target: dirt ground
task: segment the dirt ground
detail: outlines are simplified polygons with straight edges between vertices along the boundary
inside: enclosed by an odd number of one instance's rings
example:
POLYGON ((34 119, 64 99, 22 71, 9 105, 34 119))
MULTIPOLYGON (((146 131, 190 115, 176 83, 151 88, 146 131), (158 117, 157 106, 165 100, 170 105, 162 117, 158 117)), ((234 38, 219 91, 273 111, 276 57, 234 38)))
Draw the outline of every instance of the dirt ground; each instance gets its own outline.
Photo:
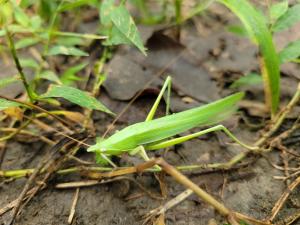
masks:
MULTIPOLYGON (((145 42, 148 48, 148 58, 144 57, 133 48, 120 47, 108 63, 107 68, 109 75, 99 98, 114 112, 118 113, 127 105, 129 100, 151 79, 161 73, 171 75, 174 81, 172 90, 171 109, 176 112, 217 99, 234 91, 228 88, 232 82, 243 74, 253 71, 259 71, 257 60, 257 50, 248 39, 236 36, 226 31, 226 25, 238 23, 236 18, 221 6, 214 5, 204 14, 191 20, 181 28, 180 43, 173 37, 174 28, 156 27, 140 27, 145 42)), ((287 175, 283 171, 275 168, 270 163, 281 165, 284 157, 281 151, 275 150, 263 156, 250 156, 245 159, 243 166, 228 171, 203 169, 184 173, 191 179, 231 209, 258 219, 264 219, 269 216, 275 203, 287 187, 286 182, 274 178, 287 175)), ((84 225, 126 225, 139 225, 143 223, 143 216, 151 210, 155 209, 185 190, 183 186, 177 183, 170 177, 166 175, 167 198, 160 200, 152 198, 131 181, 126 180, 80 188, 73 224, 84 225)), ((24 208, 16 223, 20 225, 34 225, 66 224, 76 189, 56 189, 55 185, 62 182, 85 180, 79 174, 53 175, 45 188, 39 192, 24 208)), ((182 165, 226 162, 244 149, 234 144, 222 133, 215 133, 198 138, 172 148, 167 153, 163 151, 150 152, 150 156, 163 156, 171 165, 182 165)), ((258 86, 243 89, 247 94, 247 99, 253 101, 253 105, 242 104, 243 114, 238 114, 223 123, 242 140, 250 144, 255 142, 261 133, 258 128, 253 128, 247 122, 258 124, 264 121, 265 115, 254 107, 263 100, 263 86, 258 86)), ((221 225, 227 222, 212 207, 199 200, 195 194, 165 213, 167 225, 203 225, 214 219, 221 225)), ((39 141, 22 140, 18 138, 7 143, 7 150, 2 165, 3 170, 27 168, 35 168, 50 147, 39 141)), ((158 77, 133 104, 117 123, 116 130, 139 121, 143 121, 155 99, 163 79, 158 77)), ((291 98, 300 79, 299 68, 294 65, 287 65, 282 68, 282 99, 283 104, 291 98)), ((11 180, 0 180, 0 209, 17 198, 26 182, 25 178, 11 180)), ((280 224, 286 224, 282 220, 300 211, 300 187, 289 198, 275 220, 280 224)), ((152 193, 160 195, 159 184, 151 173, 129 175, 152 193)), ((113 119, 100 112, 94 112, 93 117, 97 135, 101 136, 113 119)), ((286 42, 300 37, 300 32, 296 28, 276 37, 277 46, 282 47, 286 42)), ((296 132, 286 145, 299 154, 299 133, 296 132)), ((132 165, 143 161, 134 157, 125 156, 118 160, 120 165, 132 165)), ((77 155, 81 159, 94 161, 93 155, 88 153, 82 148, 77 155)), ((0 224, 4 224, 10 219, 10 211, 0 217, 0 224)), ((299 167, 299 156, 290 162, 293 167, 299 167)), ((77 163, 71 160, 62 166, 66 168, 77 163)), ((157 115, 162 116, 164 112, 163 103, 157 115)), ((281 128, 290 126, 293 116, 281 128)), ((296 108, 294 114, 298 115, 300 109, 296 108)), ((300 224, 298 219, 292 224, 300 224)))

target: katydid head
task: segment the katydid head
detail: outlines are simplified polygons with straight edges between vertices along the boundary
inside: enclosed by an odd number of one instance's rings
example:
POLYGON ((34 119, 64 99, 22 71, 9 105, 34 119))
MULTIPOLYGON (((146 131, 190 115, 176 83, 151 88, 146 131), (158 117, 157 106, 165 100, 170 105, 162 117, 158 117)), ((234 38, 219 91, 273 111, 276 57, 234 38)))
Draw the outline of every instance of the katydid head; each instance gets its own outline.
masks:
POLYGON ((107 149, 105 145, 105 139, 103 138, 97 137, 96 140, 96 144, 93 145, 88 148, 87 151, 89 152, 104 153, 107 149))

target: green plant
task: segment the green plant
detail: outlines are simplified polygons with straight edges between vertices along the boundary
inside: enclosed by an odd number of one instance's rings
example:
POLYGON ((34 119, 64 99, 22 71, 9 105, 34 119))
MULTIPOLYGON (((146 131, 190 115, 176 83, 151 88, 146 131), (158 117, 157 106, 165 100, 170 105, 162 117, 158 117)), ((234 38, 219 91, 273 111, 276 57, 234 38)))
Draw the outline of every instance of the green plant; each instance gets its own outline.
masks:
MULTIPOLYGON (((278 53, 273 42, 273 35, 275 32, 279 32, 290 27, 300 20, 300 3, 288 8, 288 1, 283 1, 270 6, 267 18, 245 0, 219 0, 219 2, 225 5, 235 14, 239 17, 244 26, 245 27, 235 26, 228 27, 230 31, 240 35, 249 37, 252 41, 258 45, 260 53, 260 67, 264 85, 266 102, 274 119, 278 109, 280 94, 280 65, 287 62, 298 62, 297 58, 300 56, 300 44, 299 40, 290 43, 278 53)), ((252 75, 249 75, 242 78, 241 82, 246 83, 247 79, 250 85, 254 78, 257 83, 258 79, 252 75)))

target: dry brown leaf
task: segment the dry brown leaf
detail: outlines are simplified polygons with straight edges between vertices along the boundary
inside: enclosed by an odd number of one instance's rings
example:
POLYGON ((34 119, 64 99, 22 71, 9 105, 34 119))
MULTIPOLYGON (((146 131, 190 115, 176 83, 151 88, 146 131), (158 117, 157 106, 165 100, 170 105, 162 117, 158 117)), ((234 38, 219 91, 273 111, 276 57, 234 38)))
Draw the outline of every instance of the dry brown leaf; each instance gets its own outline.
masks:
POLYGON ((164 214, 160 214, 160 216, 154 221, 153 225, 165 225, 165 215, 164 214))
POLYGON ((79 123, 83 122, 85 118, 84 115, 78 112, 66 111, 61 111, 62 116, 63 115, 68 119, 77 123, 79 123))
POLYGON ((3 110, 3 112, 7 115, 12 118, 14 118, 20 121, 23 119, 23 112, 21 108, 17 107, 10 107, 8 108, 3 110))

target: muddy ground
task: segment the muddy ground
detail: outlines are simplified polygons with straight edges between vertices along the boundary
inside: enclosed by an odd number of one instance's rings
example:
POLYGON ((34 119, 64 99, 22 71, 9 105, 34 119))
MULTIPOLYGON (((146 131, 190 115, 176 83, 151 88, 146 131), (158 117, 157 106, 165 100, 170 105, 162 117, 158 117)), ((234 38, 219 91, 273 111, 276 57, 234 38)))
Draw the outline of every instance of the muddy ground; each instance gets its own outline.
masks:
MULTIPOLYGON (((120 47, 108 63, 107 68, 109 75, 99 98, 114 112, 118 113, 127 105, 129 100, 150 80, 160 74, 170 74, 174 81, 171 105, 172 111, 179 111, 217 99, 237 90, 227 88, 232 82, 243 74, 253 71, 259 71, 257 60, 257 49, 246 39, 230 33, 225 29, 227 25, 238 23, 237 19, 223 7, 214 5, 204 14, 191 20, 181 27, 180 42, 173 36, 174 28, 156 27, 141 27, 142 34, 149 50, 147 59, 133 48, 120 47)), ((249 156, 243 161, 245 165, 226 171, 196 170, 185 174, 231 209, 259 219, 268 218, 275 203, 286 189, 286 183, 274 177, 285 176, 284 172, 275 168, 262 156, 249 156)), ((72 224, 89 225, 107 225, 116 224, 137 225, 143 223, 142 216, 181 193, 185 188, 176 182, 170 177, 166 175, 167 198, 163 200, 153 199, 131 181, 120 181, 88 187, 80 188, 75 216, 72 224)), ((67 224, 74 195, 75 189, 56 190, 55 185, 63 182, 85 180, 79 174, 53 175, 45 189, 39 192, 23 210, 16 223, 22 225, 34 225, 67 224)), ((244 149, 235 145, 222 133, 217 133, 198 138, 172 148, 167 153, 162 151, 152 152, 150 156, 162 156, 173 165, 226 162, 244 149)), ((260 129, 251 127, 247 122, 257 124, 264 122, 265 113, 255 108, 263 99, 262 85, 243 89, 247 94, 247 100, 252 100, 252 104, 242 104, 243 114, 238 114, 223 123, 244 142, 252 144, 260 136, 260 129)), ((199 225, 206 224, 214 218, 220 225, 227 222, 216 211, 193 195, 166 213, 166 224, 187 225, 199 225)), ((2 165, 3 170, 27 168, 35 168, 50 147, 39 141, 23 141, 17 138, 7 143, 7 150, 2 165)), ((154 81, 133 104, 116 125, 116 130, 139 121, 143 121, 155 99, 163 80, 162 76, 154 81)), ((282 87, 283 104, 291 98, 300 79, 299 68, 294 65, 285 65, 281 71, 283 76, 282 87)), ((18 197, 26 182, 25 177, 14 180, 2 180, 0 187, 0 209, 18 197)), ((293 193, 275 220, 283 224, 282 220, 300 210, 299 188, 293 193)), ((151 172, 139 175, 135 174, 130 176, 151 192, 160 195, 159 184, 151 172)), ((100 137, 114 118, 96 111, 93 115, 96 132, 100 137)), ((300 31, 296 29, 280 34, 276 39, 279 50, 287 41, 300 38, 300 31)), ((282 166, 284 156, 281 151, 275 150, 265 155, 272 163, 282 166)), ((118 160, 120 165, 132 165, 142 161, 133 157, 125 156, 118 160)), ((296 133, 287 146, 299 154, 299 146, 296 133)), ((78 153, 78 157, 85 160, 94 161, 93 156, 85 152, 84 148, 78 153)), ((4 224, 11 217, 9 212, 0 217, 0 224, 4 224)), ((299 159, 292 158, 291 165, 299 167, 299 159)), ((64 169, 77 163, 72 160, 63 165, 64 169)), ((292 116, 282 129, 289 127, 293 120, 292 116)), ((162 116, 164 112, 163 103, 157 115, 162 116)), ((99 49, 90 47, 96 56, 99 49)), ((300 224, 299 220, 292 223, 300 224)), ((295 116, 300 110, 296 109, 295 116)), ((5 93, 10 94, 8 89, 5 93)))

